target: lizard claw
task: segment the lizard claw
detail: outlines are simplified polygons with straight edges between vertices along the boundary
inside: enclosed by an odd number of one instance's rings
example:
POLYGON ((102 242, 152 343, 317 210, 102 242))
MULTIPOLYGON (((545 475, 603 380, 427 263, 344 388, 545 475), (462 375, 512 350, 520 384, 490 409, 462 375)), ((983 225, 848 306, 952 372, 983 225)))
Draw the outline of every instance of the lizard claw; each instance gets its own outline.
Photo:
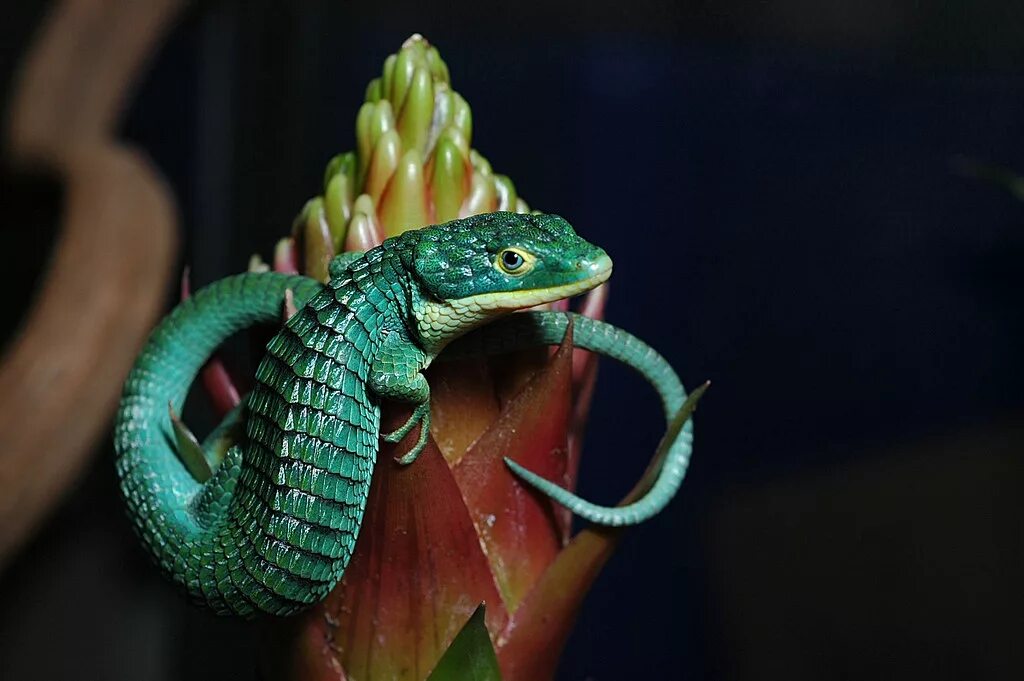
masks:
POLYGON ((420 453, 415 446, 414 448, 402 456, 394 457, 394 461, 399 465, 406 466, 414 462, 420 453))
POLYGON ((412 463, 419 455, 425 447, 429 436, 430 418, 429 403, 423 403, 417 407, 405 424, 393 431, 382 436, 383 440, 390 443, 398 443, 419 423, 419 435, 415 444, 408 452, 399 457, 395 457, 395 461, 403 466, 412 463))
POLYGON ((400 442, 419 422, 424 421, 429 425, 429 404, 425 405, 418 405, 409 418, 403 425, 391 432, 382 435, 382 439, 387 442, 392 443, 400 442))
POLYGON ((421 425, 419 436, 414 446, 407 452, 401 456, 394 459, 399 465, 406 466, 414 462, 426 446, 429 433, 429 427, 425 421, 421 425))

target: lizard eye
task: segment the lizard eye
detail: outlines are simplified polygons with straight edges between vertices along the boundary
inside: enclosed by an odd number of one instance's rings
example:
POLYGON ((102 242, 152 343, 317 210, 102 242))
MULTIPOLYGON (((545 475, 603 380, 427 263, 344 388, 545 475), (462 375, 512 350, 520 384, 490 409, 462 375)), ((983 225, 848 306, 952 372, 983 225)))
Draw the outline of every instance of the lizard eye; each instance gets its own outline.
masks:
POLYGON ((496 259, 496 266, 504 273, 518 276, 526 273, 531 269, 534 259, 532 256, 518 249, 510 248, 500 251, 496 259))
POLYGON ((501 253, 503 267, 508 271, 514 271, 520 268, 525 262, 522 256, 514 251, 506 250, 501 253))

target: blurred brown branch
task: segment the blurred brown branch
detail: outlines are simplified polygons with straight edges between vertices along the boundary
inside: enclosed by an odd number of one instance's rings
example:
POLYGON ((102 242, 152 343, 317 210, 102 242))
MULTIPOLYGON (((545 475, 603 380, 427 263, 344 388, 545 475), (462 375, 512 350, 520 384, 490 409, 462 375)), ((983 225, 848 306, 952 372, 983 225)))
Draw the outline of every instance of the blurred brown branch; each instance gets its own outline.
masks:
POLYGON ((181 7, 181 0, 67 0, 54 7, 23 65, 12 100, 6 139, 8 162, 18 167, 43 165, 58 175, 67 189, 60 233, 49 268, 23 328, 0 362, 0 568, 76 479, 115 406, 123 379, 163 303, 176 250, 175 204, 158 171, 143 156, 113 139, 114 129, 133 82, 181 7))

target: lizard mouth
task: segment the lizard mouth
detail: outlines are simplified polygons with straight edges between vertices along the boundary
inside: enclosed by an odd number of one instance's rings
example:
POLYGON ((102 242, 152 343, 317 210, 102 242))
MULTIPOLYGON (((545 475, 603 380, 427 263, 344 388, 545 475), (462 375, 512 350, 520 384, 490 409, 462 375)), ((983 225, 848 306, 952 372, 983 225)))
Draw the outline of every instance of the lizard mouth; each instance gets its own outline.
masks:
POLYGON ((554 286, 505 292, 494 292, 475 295, 453 301, 461 307, 481 311, 512 310, 532 307, 574 296, 591 290, 609 279, 613 267, 611 259, 603 254, 598 258, 581 264, 579 279, 554 286))
POLYGON ((610 277, 612 270, 612 260, 603 252, 599 257, 581 262, 576 270, 577 278, 559 285, 514 291, 484 293, 446 301, 427 301, 416 313, 418 331, 421 339, 436 354, 446 343, 496 315, 552 302, 588 291, 603 283, 610 277))

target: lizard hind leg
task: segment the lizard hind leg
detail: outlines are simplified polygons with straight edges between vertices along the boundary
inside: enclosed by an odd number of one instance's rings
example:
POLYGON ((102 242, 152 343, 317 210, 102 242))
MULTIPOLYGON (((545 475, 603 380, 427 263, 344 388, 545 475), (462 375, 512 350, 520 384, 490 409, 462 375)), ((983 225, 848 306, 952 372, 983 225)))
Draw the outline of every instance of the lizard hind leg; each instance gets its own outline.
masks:
POLYGON ((231 446, 224 452, 223 459, 210 478, 204 482, 203 487, 199 493, 192 497, 189 506, 191 514, 199 525, 210 525, 222 518, 233 494, 241 470, 243 455, 241 448, 237 446, 231 446))

